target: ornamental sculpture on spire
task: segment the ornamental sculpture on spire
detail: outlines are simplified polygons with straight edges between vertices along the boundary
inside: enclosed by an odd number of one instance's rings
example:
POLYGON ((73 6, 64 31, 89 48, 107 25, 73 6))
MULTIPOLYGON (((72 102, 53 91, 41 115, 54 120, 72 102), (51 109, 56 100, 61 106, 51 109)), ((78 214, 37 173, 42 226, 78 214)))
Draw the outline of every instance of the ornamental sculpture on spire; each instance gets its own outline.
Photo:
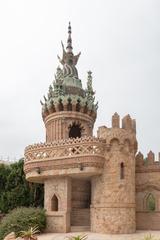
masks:
MULTIPOLYGON (((47 96, 44 96, 44 102, 41 101, 42 107, 42 115, 43 119, 50 114, 55 112, 62 111, 66 111, 66 109, 71 109, 74 111, 78 111, 87 114, 92 117, 95 122, 98 107, 98 103, 95 103, 95 93, 92 86, 92 75, 91 71, 88 72, 87 85, 86 89, 83 88, 81 79, 79 79, 77 70, 76 65, 78 61, 80 54, 76 55, 73 54, 72 40, 71 35, 71 26, 69 22, 68 31, 68 36, 66 50, 62 42, 62 46, 63 52, 62 58, 58 57, 61 64, 62 64, 62 68, 58 66, 53 82, 49 87, 47 96)), ((67 110, 70 111, 72 110, 67 110)))
POLYGON ((78 72, 75 66, 76 66, 77 63, 80 55, 82 53, 80 53, 76 55, 73 54, 72 49, 73 49, 72 45, 71 30, 71 26, 69 21, 68 31, 68 35, 67 44, 66 50, 65 50, 63 42, 61 42, 62 44, 63 54, 61 59, 58 55, 58 58, 60 62, 63 66, 63 76, 65 77, 67 76, 74 77, 78 78, 78 72))

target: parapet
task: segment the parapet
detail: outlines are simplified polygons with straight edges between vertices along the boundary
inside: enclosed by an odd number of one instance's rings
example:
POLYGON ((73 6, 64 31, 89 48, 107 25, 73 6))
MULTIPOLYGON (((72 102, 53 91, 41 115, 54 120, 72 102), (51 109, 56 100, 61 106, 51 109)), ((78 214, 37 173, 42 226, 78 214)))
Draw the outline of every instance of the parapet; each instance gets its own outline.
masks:
POLYGON ((112 117, 112 127, 115 128, 119 128, 120 126, 120 118, 117 112, 116 111, 112 117))
POLYGON ((136 120, 131 118, 129 114, 125 116, 122 120, 122 128, 128 130, 130 130, 136 132, 136 120))
MULTIPOLYGON (((120 127, 120 117, 117 112, 115 112, 112 117, 112 124, 111 128, 120 128, 131 131, 132 132, 136 133, 136 120, 131 118, 129 114, 125 116, 122 119, 122 123, 120 127)), ((102 126, 100 127, 99 127, 98 131, 99 133, 103 131, 105 131, 103 130, 108 128, 106 126, 102 126)), ((108 129, 110 129, 109 127, 108 129)))
POLYGON ((135 120, 130 117, 129 115, 125 116, 122 120, 122 128, 120 125, 120 118, 118 114, 119 113, 114 113, 114 114, 112 117, 112 124, 110 128, 103 126, 99 127, 97 133, 98 138, 100 138, 105 139, 108 149, 112 148, 113 143, 117 143, 119 149, 124 149, 127 151, 134 151, 135 154, 137 150, 136 130, 135 124, 135 120))
POLYGON ((156 167, 160 168, 160 153, 158 153, 158 159, 155 158, 155 154, 151 151, 148 152, 150 153, 148 153, 146 158, 144 158, 143 154, 140 152, 139 151, 137 155, 136 156, 136 167, 139 168, 146 168, 144 169, 152 167, 156 168, 154 167, 158 168, 156 167))

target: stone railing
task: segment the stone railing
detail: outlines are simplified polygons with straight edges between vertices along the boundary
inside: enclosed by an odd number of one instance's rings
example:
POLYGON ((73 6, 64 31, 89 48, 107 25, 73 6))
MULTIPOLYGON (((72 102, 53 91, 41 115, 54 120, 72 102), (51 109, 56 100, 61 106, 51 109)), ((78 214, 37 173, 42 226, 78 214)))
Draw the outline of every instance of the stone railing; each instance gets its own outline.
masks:
POLYGON ((41 143, 27 146, 25 150, 25 162, 37 160, 44 160, 66 158, 71 158, 76 156, 93 155, 98 156, 103 156, 104 154, 104 140, 98 139, 100 138, 90 137, 85 137, 81 138, 67 139, 48 143, 41 143))

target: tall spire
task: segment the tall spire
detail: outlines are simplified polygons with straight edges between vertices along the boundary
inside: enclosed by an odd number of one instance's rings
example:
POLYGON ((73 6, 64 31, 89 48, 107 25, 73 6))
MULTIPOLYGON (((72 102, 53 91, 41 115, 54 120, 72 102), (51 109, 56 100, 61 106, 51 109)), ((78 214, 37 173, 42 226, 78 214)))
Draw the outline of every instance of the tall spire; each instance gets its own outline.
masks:
POLYGON ((61 59, 58 55, 58 58, 60 62, 63 66, 63 75, 64 77, 68 76, 78 78, 78 72, 75 66, 76 66, 77 63, 80 55, 82 53, 80 53, 76 55, 73 54, 72 49, 73 49, 72 46, 71 29, 71 25, 69 21, 68 31, 68 35, 66 51, 64 48, 63 42, 62 44, 63 54, 61 59))
POLYGON ((72 34, 71 27, 71 23, 69 22, 68 30, 68 34, 67 45, 66 50, 67 48, 67 52, 72 52, 73 46, 72 48, 72 43, 71 32, 72 34))

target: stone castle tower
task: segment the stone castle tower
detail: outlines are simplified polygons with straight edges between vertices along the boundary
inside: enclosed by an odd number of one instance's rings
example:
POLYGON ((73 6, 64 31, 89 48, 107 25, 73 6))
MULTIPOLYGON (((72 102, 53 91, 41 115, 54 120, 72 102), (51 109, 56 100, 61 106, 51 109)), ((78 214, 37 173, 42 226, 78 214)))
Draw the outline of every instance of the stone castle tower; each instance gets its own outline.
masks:
MULTIPOLYGON (((42 115, 46 130, 46 142, 38 144, 30 145, 25 149, 25 163, 24 168, 27 180, 33 182, 43 183, 45 191, 44 201, 47 217, 47 232, 63 232, 87 230, 103 233, 133 233, 137 229, 145 229, 146 225, 141 223, 145 217, 146 209, 141 210, 142 194, 146 189, 141 188, 141 184, 139 181, 142 172, 146 171, 147 166, 143 167, 144 163, 142 155, 138 154, 135 161, 135 155, 137 150, 136 129, 136 123, 129 115, 125 116, 120 125, 120 118, 116 112, 112 117, 112 124, 111 129, 105 126, 99 127, 97 137, 93 137, 93 129, 97 114, 98 105, 95 101, 95 93, 92 86, 92 74, 89 70, 87 80, 87 89, 83 89, 81 81, 78 76, 78 72, 76 67, 80 54, 74 56, 72 47, 71 28, 69 23, 68 31, 67 48, 62 44, 63 53, 62 58, 58 57, 63 68, 58 67, 53 84, 49 86, 48 96, 44 98, 44 102, 41 102, 42 106, 42 115)), ((150 192, 145 193, 145 199, 148 201, 146 194, 150 194, 150 192)), ((153 216, 148 221, 152 222, 153 216)), ((160 169, 159 165, 156 169, 160 169)))

